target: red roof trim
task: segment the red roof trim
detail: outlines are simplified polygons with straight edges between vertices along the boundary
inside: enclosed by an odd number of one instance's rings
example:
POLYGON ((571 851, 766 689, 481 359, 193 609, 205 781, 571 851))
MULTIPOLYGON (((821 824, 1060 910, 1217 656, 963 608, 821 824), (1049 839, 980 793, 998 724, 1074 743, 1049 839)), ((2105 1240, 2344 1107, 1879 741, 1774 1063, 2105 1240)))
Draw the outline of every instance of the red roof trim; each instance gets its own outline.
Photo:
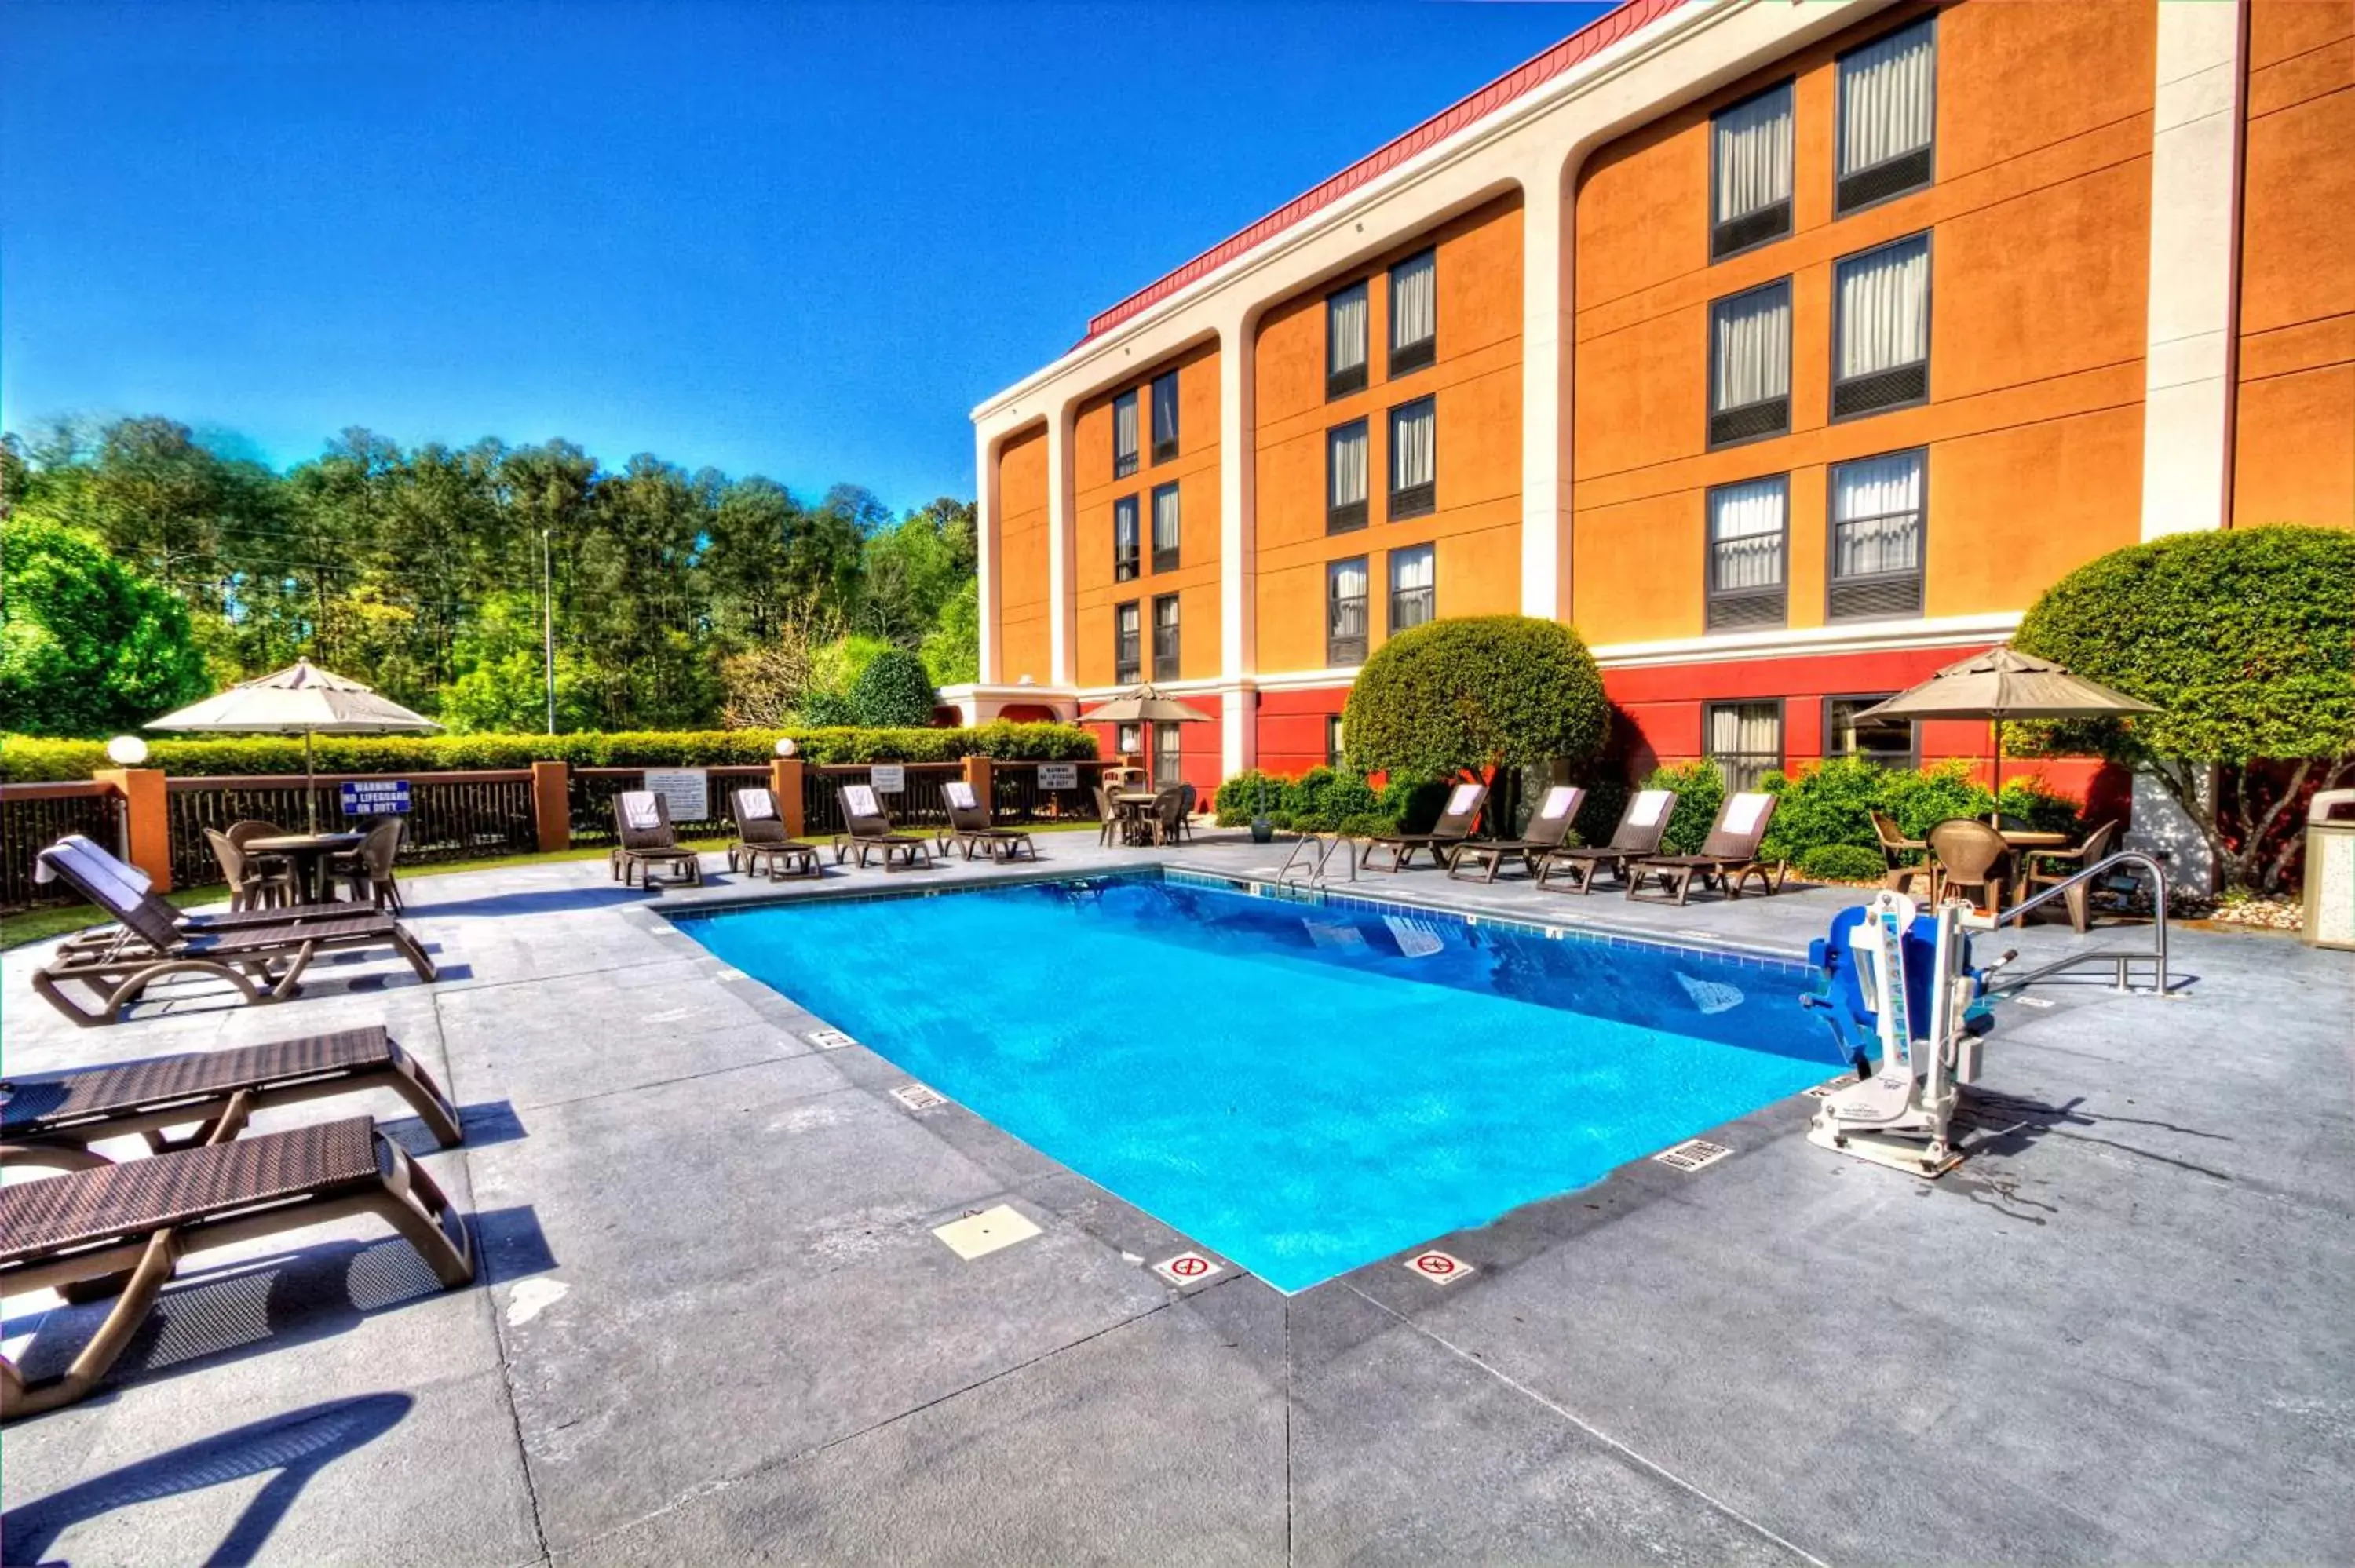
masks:
POLYGON ((1083 343, 1124 322, 1427 149, 1560 75, 1681 5, 1684 0, 1626 0, 1617 8, 1412 129, 1380 149, 1091 319, 1083 343))

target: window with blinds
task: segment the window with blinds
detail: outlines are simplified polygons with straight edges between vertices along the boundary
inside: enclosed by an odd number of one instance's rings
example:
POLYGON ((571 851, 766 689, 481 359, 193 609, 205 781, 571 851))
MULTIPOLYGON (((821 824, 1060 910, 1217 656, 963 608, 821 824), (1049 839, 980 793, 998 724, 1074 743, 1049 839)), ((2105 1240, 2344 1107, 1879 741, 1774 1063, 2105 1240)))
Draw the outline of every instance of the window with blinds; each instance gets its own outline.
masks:
POLYGON ((1178 372, 1172 370, 1152 379, 1151 387, 1152 461, 1156 463, 1175 458, 1178 452, 1179 427, 1178 395, 1178 372))
POLYGON ((1390 328, 1387 374, 1393 377, 1431 366, 1435 360, 1436 327, 1436 249, 1425 250, 1393 266, 1389 273, 1390 328))
POLYGON ((1361 390, 1368 385, 1369 306, 1367 284, 1362 281, 1328 296, 1327 302, 1327 397, 1329 400, 1361 390))
POLYGON ((1114 526, 1113 530, 1114 578, 1116 582, 1135 579, 1140 573, 1140 538, 1138 497, 1131 495, 1117 499, 1114 504, 1114 526))
POLYGON ((1706 628, 1711 631, 1782 626, 1785 622, 1788 489, 1787 475, 1714 488, 1707 495, 1708 530, 1706 628))
POLYGON ((1823 727, 1825 758, 1854 758, 1903 772, 1918 767, 1918 747, 1915 724, 1901 718, 1862 718, 1859 716, 1893 694, 1828 697, 1825 701, 1823 727))
POLYGON ((1179 677, 1179 597, 1173 594, 1156 597, 1153 602, 1153 679, 1156 682, 1177 681, 1179 677))
POLYGON ((1390 478, 1387 514, 1391 522, 1428 514, 1435 509, 1435 399, 1427 397, 1390 410, 1389 418, 1390 478))
POLYGON ((1838 82, 1836 217, 1928 185, 1933 182, 1935 111, 1935 18, 1929 16, 1840 58, 1838 82))
POLYGON ((1115 651, 1114 649, 1114 683, 1124 686, 1136 684, 1142 678, 1140 638, 1140 607, 1135 600, 1114 606, 1115 651))
POLYGON ((1152 569, 1156 573, 1175 570, 1180 563, 1180 534, 1179 485, 1172 483, 1156 487, 1152 493, 1152 569))
POLYGON ((1341 767, 1345 753, 1345 734, 1342 715, 1328 715, 1326 723, 1326 766, 1337 769, 1341 767))
POLYGON ((1712 448, 1787 432, 1790 429, 1791 284, 1787 279, 1715 302, 1711 306, 1708 444, 1712 448))
POLYGON ((1729 793, 1756 790, 1767 773, 1783 768, 1783 714, 1780 700, 1713 703, 1707 705, 1704 736, 1708 758, 1721 768, 1729 793))
POLYGON ((1181 748, 1183 726, 1161 723, 1156 726, 1153 768, 1154 787, 1157 789, 1178 788, 1183 782, 1181 748))
POLYGON ((1435 616, 1435 567, 1434 546, 1425 545, 1391 551, 1389 556, 1390 588, 1388 632, 1394 634, 1431 621, 1435 616))
POLYGON ((1926 503, 1926 450, 1916 450, 1836 465, 1831 471, 1827 617, 1834 621, 1915 616, 1923 612, 1926 503))
POLYGON ((1335 668, 1362 664, 1367 655, 1368 624, 1368 562, 1364 556, 1328 564, 1327 665, 1335 668))
POLYGON ((1918 235, 1839 261, 1835 271, 1832 417, 1836 419, 1921 403, 1929 396, 1930 313, 1930 244, 1928 235, 1918 235))
POLYGON ((1718 111, 1711 119, 1711 210, 1710 255, 1713 261, 1788 235, 1792 229, 1794 129, 1793 84, 1785 82, 1718 111))
POLYGON ((1368 423, 1363 418, 1328 430, 1327 448, 1328 496, 1327 530, 1329 535, 1362 528, 1368 524, 1368 423))
POLYGON ((1142 726, 1135 724, 1123 724, 1116 726, 1115 749, 1117 755, 1124 758, 1130 758, 1138 755, 1141 747, 1142 726))
POLYGON ((1138 468, 1138 425, 1137 393, 1133 390, 1117 396, 1113 404, 1114 439, 1114 477, 1117 479, 1133 475, 1138 468))

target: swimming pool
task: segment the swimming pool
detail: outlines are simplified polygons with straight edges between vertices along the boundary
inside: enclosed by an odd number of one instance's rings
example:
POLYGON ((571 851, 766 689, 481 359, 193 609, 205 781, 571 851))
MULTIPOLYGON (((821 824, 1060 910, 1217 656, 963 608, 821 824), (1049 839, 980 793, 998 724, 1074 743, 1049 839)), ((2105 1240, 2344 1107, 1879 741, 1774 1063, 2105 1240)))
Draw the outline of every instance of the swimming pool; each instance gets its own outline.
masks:
POLYGON ((1805 984, 1797 967, 1571 933, 1560 938, 1392 906, 1274 898, 1177 874, 1036 883, 932 896, 809 902, 681 917, 677 924, 716 955, 789 996, 932 1087, 1280 1288, 1295 1292, 1366 1263, 1599 1179, 1613 1169, 1828 1078, 1841 1065, 1827 1033, 1795 1003, 1805 984))

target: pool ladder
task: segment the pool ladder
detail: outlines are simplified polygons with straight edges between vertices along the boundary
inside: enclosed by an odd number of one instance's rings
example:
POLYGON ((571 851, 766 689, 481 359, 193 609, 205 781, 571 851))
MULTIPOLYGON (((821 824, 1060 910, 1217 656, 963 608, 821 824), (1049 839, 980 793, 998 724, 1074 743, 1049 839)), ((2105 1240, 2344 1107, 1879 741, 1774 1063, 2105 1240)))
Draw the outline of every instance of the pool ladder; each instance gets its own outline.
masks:
POLYGON ((2125 863, 2148 870, 2154 892, 2153 944, 2150 948, 2104 947, 2069 954, 2032 969, 2018 971, 2006 967, 1989 982, 1988 991, 2018 991, 2036 980, 2072 969, 2104 966, 2114 968, 2115 990, 2129 991, 2135 967, 2148 963, 2155 992, 2162 998, 2171 995, 2169 966, 2168 890, 2164 871, 2154 856, 2133 850, 2114 854, 1992 917, 1966 922, 1975 928, 1989 930, 2018 922, 2029 913, 2082 885, 2091 886, 2096 877, 2125 863))
POLYGON ((1313 834, 1301 834, 1274 880, 1279 886, 1293 881, 1296 871, 1300 885, 1323 885, 1332 879, 1328 874, 1328 866, 1337 850, 1347 872, 1343 880, 1355 883, 1359 867, 1359 840, 1340 835, 1327 837, 1313 834))

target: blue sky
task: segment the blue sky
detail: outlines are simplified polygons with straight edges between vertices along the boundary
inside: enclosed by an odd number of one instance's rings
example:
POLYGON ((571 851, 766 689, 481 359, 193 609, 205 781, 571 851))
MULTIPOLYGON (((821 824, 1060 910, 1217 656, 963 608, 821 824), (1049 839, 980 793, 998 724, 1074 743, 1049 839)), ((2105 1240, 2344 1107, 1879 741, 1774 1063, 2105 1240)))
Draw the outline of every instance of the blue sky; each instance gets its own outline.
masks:
POLYGON ((817 491, 838 479, 866 483, 896 507, 973 488, 969 408, 1071 344, 1094 313, 1608 8, 1545 3, 1220 5, 666 4, 98 4, 86 0, 12 0, 0 69, 0 421, 17 430, 53 414, 165 413, 275 464, 302 460, 347 423, 408 441, 570 437, 614 467, 639 450, 817 491))

